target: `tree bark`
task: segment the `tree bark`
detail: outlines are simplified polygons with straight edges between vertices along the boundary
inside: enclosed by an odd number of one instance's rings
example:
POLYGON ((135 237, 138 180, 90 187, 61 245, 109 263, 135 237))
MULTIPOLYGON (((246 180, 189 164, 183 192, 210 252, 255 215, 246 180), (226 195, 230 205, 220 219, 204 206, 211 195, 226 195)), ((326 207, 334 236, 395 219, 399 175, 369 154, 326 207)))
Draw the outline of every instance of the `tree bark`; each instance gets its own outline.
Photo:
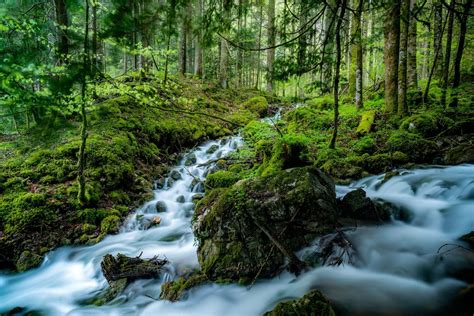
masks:
POLYGON ((351 16, 350 34, 351 34, 350 46, 350 50, 349 79, 349 95, 354 98, 356 91, 356 82, 357 62, 357 54, 359 47, 357 46, 361 45, 360 38, 361 40, 361 13, 359 14, 358 8, 361 1, 359 0, 352 0, 352 6, 354 9, 353 13, 351 16))
POLYGON ((395 0, 389 0, 387 3, 387 7, 384 26, 384 53, 385 75, 385 111, 388 113, 396 113, 398 105, 398 73, 399 51, 400 25, 400 2, 395 0))
POLYGON ((461 73, 460 71, 463 52, 465 44, 465 39, 467 30, 467 26, 469 14, 473 1, 471 0, 467 0, 463 5, 463 13, 458 16, 460 24, 459 29, 459 37, 455 60, 454 61, 454 71, 453 86, 452 101, 450 105, 453 107, 458 107, 458 95, 457 88, 459 87, 461 78, 461 73))
POLYGON ((417 60, 416 56, 417 48, 417 23, 415 15, 414 17, 416 6, 416 0, 410 0, 410 8, 409 29, 408 34, 407 65, 407 69, 408 90, 417 90, 418 86, 417 71, 417 60))
POLYGON ((433 3, 434 32, 433 45, 434 51, 438 53, 438 57, 434 60, 435 66, 435 76, 438 78, 442 78, 443 68, 443 52, 442 48, 443 28, 443 17, 442 10, 443 6, 441 0, 434 0, 433 3))
MULTIPOLYGON (((275 0, 269 0, 267 14, 268 18, 267 41, 267 46, 271 47, 275 45, 275 32, 276 34, 275 25, 275 0)), ((275 50, 276 49, 272 48, 267 51, 267 91, 271 93, 274 91, 274 71, 273 67, 275 56, 275 50)))
POLYGON ((90 68, 89 61, 89 46, 88 48, 89 40, 89 2, 90 1, 86 0, 85 15, 86 13, 85 22, 84 51, 81 90, 81 116, 82 120, 81 131, 81 143, 79 152, 78 171, 78 182, 79 186, 78 197, 78 201, 81 206, 86 204, 85 190, 86 191, 85 184, 86 186, 85 176, 85 172, 86 160, 85 153, 87 138, 87 123, 86 106, 87 98, 86 100, 87 86, 87 78, 88 72, 90 68))
POLYGON ((357 12, 355 20, 358 21, 358 28, 356 31, 356 55, 355 92, 355 98, 356 108, 359 109, 363 108, 363 58, 362 35, 362 25, 361 21, 363 5, 363 0, 358 0, 357 12))
POLYGON ((187 35, 185 18, 183 17, 181 24, 180 38, 179 43, 179 71, 183 76, 186 72, 187 58, 187 35))
POLYGON ((64 64, 66 56, 69 52, 69 42, 68 31, 69 23, 68 12, 66 2, 66 0, 55 0, 56 21, 58 29, 58 60, 60 64, 64 64))
MULTIPOLYGON (((198 78, 202 78, 203 76, 203 59, 202 38, 202 34, 201 27, 198 27, 195 44, 195 54, 194 73, 198 78)), ((203 1, 205 0, 198 0, 198 15, 200 22, 203 15, 204 6, 203 1)))
POLYGON ((333 91, 334 93, 334 128, 331 140, 329 146, 330 150, 335 148, 338 130, 339 106, 338 102, 339 96, 339 85, 340 75, 341 53, 341 28, 347 4, 347 0, 342 0, 342 3, 340 7, 341 12, 338 18, 336 27, 335 31, 336 39, 336 60, 333 91))
POLYGON ((405 116, 407 112, 407 70, 408 40, 410 12, 409 11, 410 4, 410 0, 401 0, 401 6, 400 29, 400 43, 399 58, 398 81, 398 110, 397 112, 399 116, 405 116))
POLYGON ((443 80, 441 86, 442 87, 441 104, 443 108, 446 107, 446 101, 447 91, 449 79, 449 75, 451 50, 452 39, 454 20, 454 16, 455 0, 451 0, 450 7, 449 5, 448 20, 446 40, 446 48, 444 65, 443 74, 443 80))

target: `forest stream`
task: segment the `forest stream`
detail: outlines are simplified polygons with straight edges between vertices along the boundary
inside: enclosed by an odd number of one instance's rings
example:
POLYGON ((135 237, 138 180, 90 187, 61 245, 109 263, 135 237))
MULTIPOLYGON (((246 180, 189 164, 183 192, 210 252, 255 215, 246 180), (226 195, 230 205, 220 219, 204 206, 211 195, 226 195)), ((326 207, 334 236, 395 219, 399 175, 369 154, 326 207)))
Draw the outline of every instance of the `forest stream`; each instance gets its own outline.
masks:
MULTIPOLYGON (((417 315, 435 313, 452 299, 465 284, 449 275, 450 268, 462 264, 463 256, 448 256, 454 244, 462 244, 456 239, 474 229, 474 165, 465 165, 401 170, 399 174, 384 182, 384 174, 362 179, 349 185, 335 187, 339 197, 354 188, 362 187, 370 197, 388 202, 404 216, 393 217, 388 224, 358 227, 345 231, 355 250, 351 263, 338 266, 323 266, 311 269, 297 277, 287 272, 269 280, 261 280, 248 287, 234 284, 208 284, 191 289, 188 298, 178 302, 159 300, 161 284, 172 279, 181 272, 198 268, 195 243, 191 225, 193 209, 193 196, 200 193, 202 188, 192 184, 198 179, 203 180, 218 158, 223 157, 242 145, 241 137, 235 136, 219 140, 209 141, 187 153, 171 171, 176 180, 167 179, 162 188, 154 188, 154 199, 146 203, 128 218, 117 235, 111 235, 94 246, 63 247, 49 253, 40 267, 21 274, 4 274, 0 276, 0 311, 7 311, 19 306, 52 315, 259 315, 270 310, 281 300, 303 296, 310 288, 321 289, 339 310, 362 315, 366 314, 417 315), (103 255, 120 253, 148 258, 158 255, 169 260, 166 271, 159 280, 138 280, 129 285, 121 295, 107 305, 98 307, 81 303, 93 297, 108 285, 99 268, 103 255), (155 205, 159 201, 166 203, 166 211, 159 214, 162 220, 158 227, 146 229, 146 223, 158 214, 155 205), (184 164, 190 156, 197 158, 193 164, 184 164)), ((301 256, 312 247, 300 251, 301 256)))

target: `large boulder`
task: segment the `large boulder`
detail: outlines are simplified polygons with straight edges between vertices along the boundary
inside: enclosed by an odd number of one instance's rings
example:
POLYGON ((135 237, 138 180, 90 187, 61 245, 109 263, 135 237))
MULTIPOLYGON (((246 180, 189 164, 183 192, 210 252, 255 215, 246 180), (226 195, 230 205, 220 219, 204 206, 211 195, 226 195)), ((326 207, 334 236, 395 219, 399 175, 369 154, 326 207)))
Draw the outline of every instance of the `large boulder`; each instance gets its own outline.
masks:
POLYGON ((287 257, 291 264, 300 264, 293 253, 310 243, 317 236, 335 229, 337 217, 335 187, 331 179, 317 168, 305 167, 284 170, 268 176, 242 180, 229 188, 219 188, 210 192, 199 203, 196 208, 196 216, 193 227, 195 235, 199 243, 198 256, 202 271, 210 280, 225 279, 245 281, 260 277, 270 277, 279 272, 287 257))
POLYGON ((298 299, 284 302, 280 303, 271 311, 264 314, 266 316, 335 316, 336 314, 330 303, 324 295, 320 292, 316 290, 312 290, 300 299, 298 299))
POLYGON ((448 150, 443 161, 447 164, 451 165, 465 163, 473 163, 474 161, 474 144, 467 143, 463 143, 448 150))

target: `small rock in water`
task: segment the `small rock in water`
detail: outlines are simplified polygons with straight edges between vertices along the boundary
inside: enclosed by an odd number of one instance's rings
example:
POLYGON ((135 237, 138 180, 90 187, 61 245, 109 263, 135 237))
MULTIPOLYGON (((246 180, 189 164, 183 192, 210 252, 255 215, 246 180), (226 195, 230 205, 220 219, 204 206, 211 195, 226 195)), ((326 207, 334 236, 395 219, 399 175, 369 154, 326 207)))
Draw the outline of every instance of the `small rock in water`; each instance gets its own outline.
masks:
POLYGON ((464 235, 460 238, 461 240, 467 242, 473 249, 474 247, 474 231, 471 231, 471 232, 465 235, 464 235))
POLYGON ((149 259, 141 259, 140 256, 136 257, 128 257, 119 253, 116 258, 110 254, 105 255, 101 263, 101 268, 104 275, 108 282, 120 280, 125 278, 129 282, 141 278, 153 278, 159 276, 164 265, 169 262, 165 259, 160 259, 156 257, 149 259))
POLYGON ((190 166, 196 163, 197 161, 196 155, 194 154, 190 154, 192 155, 189 155, 187 159, 186 159, 184 164, 186 165, 184 166, 190 166))
POLYGON ((208 149, 207 148, 206 154, 212 154, 218 150, 219 148, 220 147, 216 144, 211 145, 208 149))
POLYGON ((311 290, 311 291, 301 298, 293 300, 280 303, 271 311, 264 314, 264 316, 276 316, 299 315, 326 316, 335 316, 336 314, 327 298, 319 291, 315 290, 311 290))
POLYGON ((163 176, 162 178, 158 179, 156 183, 156 185, 157 189, 161 189, 164 188, 166 180, 163 176))
POLYGON ((160 224, 162 220, 160 216, 157 216, 153 217, 148 228, 154 227, 160 225, 160 224))
POLYGON ((166 203, 163 201, 158 201, 156 204, 156 211, 159 212, 166 212, 167 208, 166 203))
POLYGON ((177 197, 176 202, 180 203, 184 203, 185 201, 185 197, 182 195, 181 195, 177 197))
POLYGON ((174 180, 178 180, 182 179, 182 176, 180 172, 176 170, 172 170, 170 174, 170 178, 174 180))

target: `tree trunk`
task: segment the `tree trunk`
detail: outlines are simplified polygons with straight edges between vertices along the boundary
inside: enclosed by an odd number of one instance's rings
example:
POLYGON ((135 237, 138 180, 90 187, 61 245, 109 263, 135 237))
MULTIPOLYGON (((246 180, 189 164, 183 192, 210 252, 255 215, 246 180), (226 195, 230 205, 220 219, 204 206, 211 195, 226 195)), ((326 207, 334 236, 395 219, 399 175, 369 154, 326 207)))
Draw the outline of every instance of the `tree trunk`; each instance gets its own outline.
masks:
POLYGON ((347 3, 347 0, 343 0, 340 9, 341 11, 337 21, 335 32, 336 48, 336 60, 333 91, 334 93, 334 128, 332 137, 329 146, 330 149, 334 149, 336 143, 338 128, 338 123, 339 111, 338 107, 339 91, 340 67, 341 61, 341 28, 344 17, 345 12, 347 3))
MULTIPOLYGON (((267 46, 270 47, 275 45, 275 32, 276 34, 275 25, 275 0, 269 0, 267 13, 268 17, 267 42, 267 46)), ((267 50, 267 91, 273 94, 274 88, 274 71, 273 67, 275 56, 275 50, 276 49, 272 48, 267 50)))
POLYGON ((97 12, 97 6, 96 1, 93 1, 92 4, 92 44, 91 42, 92 48, 92 55, 94 68, 94 72, 95 72, 95 68, 99 68, 98 53, 98 39, 97 12))
POLYGON ((86 106, 87 98, 86 100, 87 86, 87 75, 89 68, 89 49, 88 45, 89 39, 89 1, 87 0, 84 2, 86 3, 85 14, 86 14, 85 21, 84 51, 83 64, 82 76, 81 99, 81 116, 82 120, 81 133, 81 142, 79 154, 78 169, 78 182, 79 186, 78 197, 78 201, 80 205, 86 205, 85 188, 85 173, 86 160, 85 153, 87 137, 87 125, 86 106))
MULTIPOLYGON (((220 43, 220 48, 219 71, 218 75, 220 86, 223 88, 228 88, 228 77, 227 70, 228 52, 227 41, 223 38, 221 38, 220 43)), ((222 5, 224 19, 226 23, 230 18, 230 14, 231 4, 230 0, 224 0, 222 5)))
POLYGON ((260 4, 259 11, 259 22, 260 28, 259 26, 258 41, 258 45, 259 51, 256 52, 257 56, 257 69, 256 76, 255 89, 259 89, 260 81, 261 59, 261 50, 260 52, 261 44, 262 33, 263 15, 263 4, 260 4))
POLYGON ((409 21, 408 42, 407 55, 408 53, 407 60, 407 65, 408 71, 407 69, 408 90, 417 90, 418 86, 417 73, 417 60, 416 56, 417 48, 417 23, 416 19, 414 15, 416 7, 416 0, 410 0, 410 16, 409 21))
MULTIPOLYGON (((336 18, 330 9, 326 8, 325 12, 324 21, 324 30, 325 38, 326 42, 323 48, 322 55, 321 79, 322 93, 327 93, 331 92, 332 86, 330 83, 333 82, 332 74, 333 56, 334 46, 333 37, 333 33, 334 21, 336 18)), ((327 2, 333 7, 335 7, 335 3, 334 0, 331 0, 327 2)))
POLYGON ((355 49, 356 56, 355 91, 355 96, 356 108, 359 109, 363 108, 363 59, 362 36, 362 25, 361 21, 363 5, 363 0, 358 0, 357 11, 356 17, 354 20, 358 21, 358 29, 356 29, 356 51, 355 49))
POLYGON ((398 110, 397 112, 399 116, 405 116, 407 112, 407 66, 408 44, 409 21, 410 17, 409 14, 410 0, 401 0, 401 6, 400 29, 400 41, 398 79, 398 110))
POLYGON ((351 36, 350 45, 350 53, 349 76, 349 95, 354 98, 356 91, 356 87, 357 57, 357 52, 359 48, 358 46, 361 45, 360 39, 361 35, 361 14, 359 14, 358 8, 361 1, 359 0, 352 0, 352 8, 354 8, 353 14, 351 16, 351 21, 350 32, 351 36))
POLYGON ((66 0, 55 0, 56 19, 58 30, 58 60, 60 64, 64 64, 66 56, 69 52, 69 43, 68 30, 69 24, 68 13, 67 9, 66 0))
POLYGON ((187 56, 187 40, 186 36, 187 34, 185 18, 183 17, 181 24, 181 28, 179 44, 179 71, 183 76, 186 72, 187 56))
POLYGON ((438 52, 438 56, 436 60, 434 60, 435 66, 435 76, 438 78, 442 78, 443 68, 443 52, 442 48, 443 28, 443 17, 442 10, 443 6, 441 0, 433 0, 433 7, 434 15, 433 13, 434 21, 434 30, 433 47, 435 52, 438 52))
POLYGON ((384 53, 385 75, 385 111, 388 113, 396 113, 398 105, 398 73, 399 51, 400 25, 400 2, 395 0, 396 1, 389 0, 387 4, 387 8, 384 25, 384 53))
POLYGON ((448 17, 447 33, 446 40, 446 49, 444 65, 443 76, 443 80, 441 86, 442 87, 441 104, 443 108, 446 107, 446 98, 449 79, 450 59, 451 51, 452 37, 454 21, 454 16, 455 0, 451 0, 449 8, 448 17))
POLYGON ((465 39, 467 30, 467 26, 469 14, 473 1, 471 0, 467 0, 463 5, 463 13, 458 16, 460 24, 459 31, 459 37, 456 55, 454 62, 454 71, 453 86, 452 101, 450 105, 453 107, 458 107, 458 93, 457 88, 459 87, 461 78, 461 74, 460 70, 463 52, 465 44, 465 39))
MULTIPOLYGON (((202 32, 200 26, 197 31, 195 45, 195 54, 194 73, 198 78, 202 78, 203 76, 203 60, 202 39, 202 32)), ((205 0, 198 0, 198 18, 200 21, 203 14, 203 1, 205 0)))

